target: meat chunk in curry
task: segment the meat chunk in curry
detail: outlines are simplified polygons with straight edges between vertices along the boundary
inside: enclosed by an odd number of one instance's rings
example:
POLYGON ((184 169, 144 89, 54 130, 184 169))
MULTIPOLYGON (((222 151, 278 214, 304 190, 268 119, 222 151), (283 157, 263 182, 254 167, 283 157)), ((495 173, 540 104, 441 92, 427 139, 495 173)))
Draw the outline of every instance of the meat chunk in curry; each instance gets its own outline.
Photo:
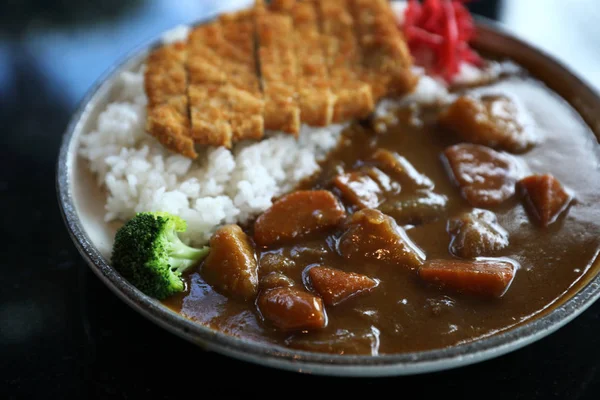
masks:
POLYGON ((512 262, 495 259, 487 260, 482 259, 470 261, 446 260, 434 260, 428 261, 418 269, 419 277, 425 281, 430 282, 445 288, 467 294, 489 297, 500 297, 504 295, 511 283, 514 277, 516 268, 512 262))
POLYGON ((450 252, 455 255, 462 258, 473 258, 483 256, 489 256, 508 246, 509 242, 508 232, 498 223, 496 215, 489 210, 475 209, 468 213, 465 213, 449 220, 447 225, 447 229, 451 237, 449 248, 450 252))
POLYGON ((551 174, 546 174, 542 175, 533 175, 520 180, 517 184, 524 199, 525 206, 536 222, 545 227, 556 221, 558 217, 569 205, 573 198, 572 194, 551 174))
POLYGON ((401 156, 397 153, 384 149, 377 149, 372 156, 372 161, 381 169, 399 182, 404 191, 419 189, 432 189, 434 185, 432 181, 425 175, 417 171, 413 166, 405 157, 401 156))
POLYGON ((440 114, 439 121, 441 125, 449 129, 463 141, 517 153, 525 151, 534 144, 534 137, 519 121, 519 110, 513 100, 505 96, 486 95, 477 97, 471 95, 459 96, 446 110, 440 114))
POLYGON ((269 252, 261 254, 259 261, 259 276, 262 277, 269 274, 273 272, 280 272, 285 273, 289 270, 295 267, 295 261, 292 259, 283 255, 278 252, 269 252))
POLYGON ((260 278, 259 285, 260 290, 265 290, 274 288, 279 287, 290 287, 295 285, 294 281, 286 275, 280 272, 272 272, 260 278))
POLYGON ((325 305, 336 305, 354 296, 372 289, 377 286, 378 282, 365 275, 352 272, 348 272, 337 269, 324 266, 316 266, 309 269, 308 274, 312 287, 319 295, 322 298, 325 305))
POLYGON ((380 205, 383 200, 383 193, 382 189, 376 180, 368 174, 362 171, 354 171, 342 174, 334 178, 333 183, 335 187, 339 189, 344 199, 350 203, 355 207, 359 209, 364 208, 375 208, 380 205))
POLYGON ((398 225, 394 219, 375 209, 363 209, 353 214, 346 225, 346 229, 339 239, 338 250, 343 257, 352 261, 368 260, 404 266, 410 269, 417 268, 425 259, 425 255, 417 245, 413 243, 404 230, 398 225))
POLYGON ((276 287, 261 292, 257 300, 258 309, 262 316, 266 321, 282 331, 288 331, 312 329, 316 329, 324 327, 327 321, 326 315, 321 298, 301 289, 294 287, 276 287))
POLYGON ((323 190, 297 191, 284 196, 278 200, 268 209, 258 217, 254 225, 254 239, 259 246, 267 246, 288 241, 335 227, 343 220, 346 215, 345 211, 337 199, 331 192, 323 190))
POLYGON ((499 205, 515 194, 515 184, 519 176, 519 168, 514 159, 509 154, 498 152, 486 146, 464 143, 451 146, 444 151, 444 155, 451 174, 461 190, 462 195, 472 206, 485 208, 499 205))
POLYGON ((230 297, 248 301, 253 300, 258 292, 258 279, 257 262, 253 246, 247 234, 237 225, 225 225, 217 230, 210 239, 210 252, 202 267, 202 274, 206 282, 222 293, 230 297))
POLYGON ((394 218, 400 225, 418 225, 432 222, 444 216, 446 213, 448 199, 447 197, 428 190, 418 190, 412 194, 400 196, 396 198, 389 199, 378 208, 382 212, 394 218))

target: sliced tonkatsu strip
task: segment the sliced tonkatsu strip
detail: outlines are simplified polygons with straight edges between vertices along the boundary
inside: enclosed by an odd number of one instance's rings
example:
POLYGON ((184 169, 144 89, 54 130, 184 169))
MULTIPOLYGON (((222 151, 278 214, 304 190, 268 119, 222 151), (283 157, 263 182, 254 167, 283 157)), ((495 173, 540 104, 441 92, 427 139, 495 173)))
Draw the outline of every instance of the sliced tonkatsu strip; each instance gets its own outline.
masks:
POLYGON ((331 89, 326 57, 324 51, 324 37, 320 31, 316 3, 309 1, 283 0, 272 0, 269 5, 270 9, 288 13, 292 16, 294 27, 294 36, 293 41, 296 53, 298 74, 297 83, 298 102, 300 107, 300 116, 303 124, 314 126, 328 126, 332 121, 336 97, 331 89))
POLYGON ((288 13, 280 12, 275 9, 266 7, 262 0, 258 0, 255 5, 257 38, 258 42, 258 50, 263 93, 265 101, 264 120, 266 129, 279 130, 297 135, 300 129, 300 109, 297 99, 297 62, 295 53, 293 20, 288 13))
POLYGON ((221 15, 220 19, 223 29, 223 37, 228 45, 218 50, 225 60, 224 65, 230 84, 225 90, 229 97, 232 114, 230 121, 232 128, 234 141, 249 139, 261 139, 264 133, 264 103, 257 66, 258 64, 255 51, 255 10, 248 10, 237 13, 221 15))
POLYGON ((223 68, 224 61, 217 51, 219 47, 224 45, 221 24, 217 21, 212 23, 201 25, 190 32, 188 39, 188 61, 187 65, 189 77, 189 84, 188 93, 190 106, 191 128, 191 135, 197 144, 231 147, 232 141, 232 129, 229 120, 229 113, 228 100, 221 89, 227 84, 227 75, 223 68))
POLYGON ((185 65, 186 61, 186 45, 182 42, 176 42, 176 43, 159 47, 152 51, 147 57, 144 81, 149 106, 159 105, 168 102, 171 98, 184 95, 186 94, 187 81, 185 65))
POLYGON ((363 80, 362 56, 360 47, 357 41, 354 30, 354 22, 346 0, 312 0, 318 7, 321 32, 323 33, 326 58, 332 88, 337 97, 334 109, 333 122, 342 122, 366 116, 374 110, 374 103, 371 86, 363 80))
POLYGON ((148 112, 146 129, 150 134, 158 139, 160 143, 169 149, 194 159, 197 155, 194 149, 194 143, 190 135, 190 123, 188 115, 187 80, 185 65, 186 59, 186 47, 184 43, 178 42, 173 44, 160 47, 152 51, 147 58, 144 83, 148 99, 147 114, 148 112))
POLYGON ((233 142, 245 139, 260 139, 264 133, 263 118, 263 102, 256 70, 256 60, 254 52, 254 19, 252 10, 231 14, 223 15, 217 21, 197 27, 190 34, 188 40, 189 58, 188 62, 190 111, 191 119, 191 135, 197 144, 231 147, 233 142))
POLYGON ((374 99, 376 102, 383 97, 389 95, 402 95, 412 90, 417 82, 417 78, 411 71, 412 60, 409 50, 401 32, 398 28, 394 15, 388 0, 348 0, 354 23, 356 36, 362 51, 364 70, 364 79, 372 85, 374 99))

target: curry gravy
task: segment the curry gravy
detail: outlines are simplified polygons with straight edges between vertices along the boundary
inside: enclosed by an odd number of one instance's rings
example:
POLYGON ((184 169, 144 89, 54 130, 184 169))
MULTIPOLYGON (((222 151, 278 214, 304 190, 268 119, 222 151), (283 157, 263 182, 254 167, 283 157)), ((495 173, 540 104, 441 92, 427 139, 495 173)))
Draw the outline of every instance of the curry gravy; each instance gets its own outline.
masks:
MULTIPOLYGON (((352 262, 339 256, 336 248, 340 230, 334 230, 297 240, 290 244, 258 249, 259 271, 274 262, 282 272, 297 284, 310 288, 306 275, 308 267, 322 265, 366 275, 378 281, 377 287, 335 306, 326 307, 327 321, 325 328, 308 332, 280 332, 263 321, 254 303, 231 300, 213 290, 201 277, 202 264, 187 276, 187 291, 164 301, 170 308, 191 319, 231 335, 307 350, 345 354, 378 354, 430 350, 471 341, 498 333, 538 316, 562 300, 567 292, 589 273, 596 272, 592 267, 600 248, 600 154, 595 136, 574 110, 563 100, 538 81, 528 78, 508 78, 486 89, 516 96, 528 112, 538 142, 531 150, 514 156, 518 161, 522 175, 551 173, 574 194, 575 200, 556 222, 544 229, 534 223, 518 197, 514 196, 500 205, 487 208, 496 214, 498 222, 508 233, 508 246, 495 253, 494 257, 510 259, 518 268, 510 287, 502 297, 492 299, 455 293, 424 282, 411 269, 369 262, 352 262)), ((338 173, 364 164, 375 149, 382 148, 396 152, 407 159, 415 169, 433 182, 432 193, 446 202, 436 218, 419 221, 398 221, 412 241, 423 251, 427 259, 454 259, 449 250, 450 236, 447 231, 447 219, 474 208, 464 200, 440 156, 447 147, 459 143, 456 137, 435 124, 436 108, 407 107, 396 111, 394 120, 384 130, 377 133, 369 125, 356 123, 346 129, 336 150, 329 154, 318 174, 301 185, 301 189, 326 188, 340 195, 329 183, 338 173)), ((353 206, 344 202, 350 213, 353 206)))

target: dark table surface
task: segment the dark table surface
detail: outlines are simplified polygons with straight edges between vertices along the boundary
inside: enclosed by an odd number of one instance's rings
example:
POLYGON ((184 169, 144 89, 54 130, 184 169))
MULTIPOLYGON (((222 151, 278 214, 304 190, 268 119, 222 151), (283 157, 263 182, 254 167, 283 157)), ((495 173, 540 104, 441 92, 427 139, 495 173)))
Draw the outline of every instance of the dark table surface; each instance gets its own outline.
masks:
MULTIPOLYGON (((180 398, 187 393, 198 397, 220 393, 252 395, 271 393, 280 396, 296 393, 312 397, 321 393, 333 393, 343 396, 362 393, 398 398, 458 395, 464 398, 547 399, 600 399, 600 303, 596 303, 565 327, 529 346, 492 360, 453 370, 409 377, 355 379, 312 376, 266 368, 204 351, 156 326, 125 305, 94 276, 72 244, 59 213, 55 190, 55 167, 62 134, 78 101, 102 72, 136 45, 177 24, 189 22, 236 1, 60 1, 25 0, 0 4, 0 207, 2 214, 2 266, 0 273, 0 399, 43 398, 180 398), (217 383, 222 376, 232 383, 217 383), (278 388, 271 386, 273 382, 285 385, 278 388)), ((478 12, 493 18, 502 19, 493 2, 481 1, 472 5, 478 12)), ((585 70, 589 65, 578 64, 573 67, 585 70)))

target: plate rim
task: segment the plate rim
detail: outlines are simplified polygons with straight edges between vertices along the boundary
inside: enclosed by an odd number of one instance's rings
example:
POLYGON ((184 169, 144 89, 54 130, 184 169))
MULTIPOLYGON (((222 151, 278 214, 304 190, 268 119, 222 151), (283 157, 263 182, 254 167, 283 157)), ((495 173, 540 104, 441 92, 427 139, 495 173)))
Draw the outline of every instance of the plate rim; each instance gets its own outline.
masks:
MULTIPOLYGON (((85 230, 78 214, 73 194, 73 163, 76 153, 75 147, 82 122, 92 110, 93 101, 111 88, 111 79, 141 59, 147 51, 163 43, 161 34, 136 47, 101 75, 82 98, 63 135, 56 167, 56 189, 59 208, 67 230, 75 246, 90 268, 111 291, 140 314, 165 329, 207 350, 211 350, 233 358, 280 369, 322 375, 364 377, 408 375, 439 371, 467 365, 494 358, 518 349, 550 334, 563 326, 582 313, 600 297, 600 272, 568 299, 546 314, 500 333, 473 341, 444 348, 424 351, 394 354, 370 355, 343 355, 311 352, 234 337, 214 330, 179 314, 144 294, 119 275, 95 247, 85 230)), ((498 35, 515 42, 527 50, 537 53, 556 69, 591 92, 586 95, 595 97, 596 103, 600 104, 599 94, 568 68, 553 57, 510 33, 498 23, 477 17, 477 28, 493 35, 498 35)), ((192 26, 214 19, 219 14, 214 14, 195 22, 192 26)))

